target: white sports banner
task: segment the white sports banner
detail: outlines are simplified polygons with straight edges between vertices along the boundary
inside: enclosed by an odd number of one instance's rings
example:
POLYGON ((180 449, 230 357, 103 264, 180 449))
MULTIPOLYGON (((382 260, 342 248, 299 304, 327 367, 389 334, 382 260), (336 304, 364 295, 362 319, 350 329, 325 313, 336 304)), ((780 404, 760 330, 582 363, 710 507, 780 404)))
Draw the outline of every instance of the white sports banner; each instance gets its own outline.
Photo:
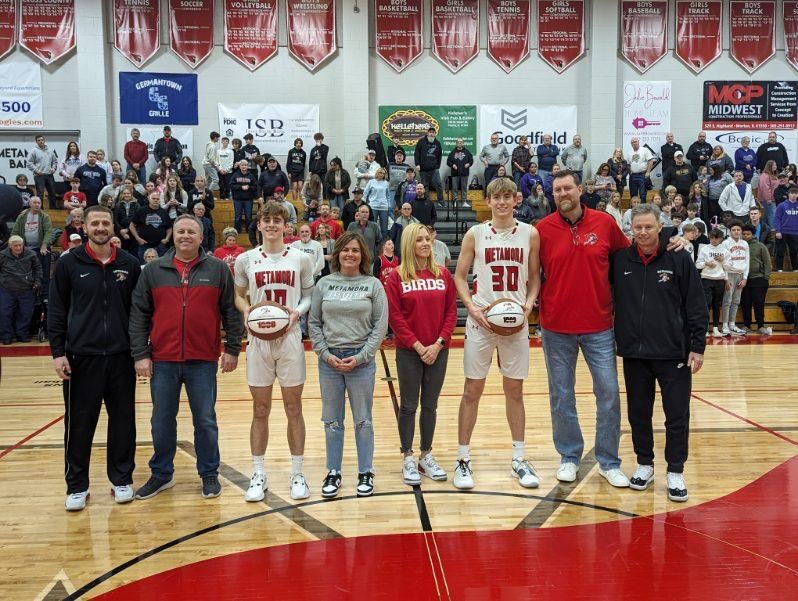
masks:
POLYGON ((40 63, 18 54, 0 62, 0 129, 21 128, 26 129, 43 127, 41 69, 40 63))
MULTIPOLYGON (((671 129, 671 81, 625 81, 624 86, 623 123, 623 149, 625 158, 631 155, 631 138, 638 137, 642 146, 648 145, 655 154, 659 154, 659 149, 665 142, 665 136, 671 129)), ((653 176, 661 178, 661 165, 655 169, 653 176)))
POLYGON ((551 134, 554 144, 562 148, 571 144, 571 138, 577 133, 577 107, 572 105, 560 106, 489 105, 479 105, 479 131, 476 151, 479 152, 483 145, 490 144, 490 137, 494 132, 499 134, 500 142, 507 146, 509 153, 516 146, 521 135, 526 135, 533 148, 543 143, 543 134, 551 134))
POLYGON ((313 135, 319 131, 319 104, 226 104, 218 103, 219 131, 225 137, 242 139, 247 132, 253 135, 253 144, 258 147, 261 153, 268 153, 278 156, 285 156, 293 146, 295 138, 302 138, 305 150, 313 145, 313 135))
MULTIPOLYGON (((172 126, 172 137, 176 139, 180 142, 183 149, 183 156, 187 156, 191 159, 194 166, 198 173, 202 173, 202 169, 201 165, 195 158, 193 154, 193 131, 191 127, 185 126, 172 126)), ((147 176, 155 172, 157 165, 153 155, 153 151, 155 143, 159 138, 163 137, 163 129, 158 127, 148 128, 144 127, 140 127, 140 140, 146 143, 148 147, 149 157, 146 163, 146 170, 147 176)), ((130 133, 133 128, 126 129, 126 141, 130 140, 130 133)))
MULTIPOLYGON (((713 130, 711 131, 706 131, 707 137, 707 142, 714 147, 717 144, 721 145, 727 155, 734 159, 735 151, 742 146, 741 140, 744 136, 750 139, 750 148, 755 151, 758 149, 759 145, 767 142, 769 132, 774 130, 713 130)), ((791 160, 798 155, 798 130, 793 129, 791 130, 777 130, 777 140, 784 145, 791 160)))

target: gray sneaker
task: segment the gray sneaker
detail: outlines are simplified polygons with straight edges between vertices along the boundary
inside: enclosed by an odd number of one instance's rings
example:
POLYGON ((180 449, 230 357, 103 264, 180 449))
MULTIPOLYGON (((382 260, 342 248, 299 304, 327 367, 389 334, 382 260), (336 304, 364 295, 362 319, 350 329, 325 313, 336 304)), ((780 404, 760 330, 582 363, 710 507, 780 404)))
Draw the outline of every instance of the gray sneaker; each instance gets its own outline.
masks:
POLYGON ((145 484, 136 491, 135 498, 140 500, 150 498, 165 490, 172 488, 175 484, 174 478, 167 480, 158 478, 152 475, 145 484))

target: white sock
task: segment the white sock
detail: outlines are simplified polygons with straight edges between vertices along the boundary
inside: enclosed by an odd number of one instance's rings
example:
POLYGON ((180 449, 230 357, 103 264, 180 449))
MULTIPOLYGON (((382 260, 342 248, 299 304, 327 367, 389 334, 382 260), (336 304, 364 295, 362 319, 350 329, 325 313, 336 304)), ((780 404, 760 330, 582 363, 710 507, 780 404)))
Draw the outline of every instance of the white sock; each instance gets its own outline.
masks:
POLYGON ((253 455, 252 458, 253 468, 253 472, 259 474, 264 475, 264 463, 265 455, 253 455))
POLYGON ((303 455, 291 455, 292 471, 292 475, 302 474, 302 470, 304 457, 303 455))
POLYGON ((458 455, 461 459, 470 460, 470 445, 458 445, 458 455))
POLYGON ((524 457, 525 449, 525 445, 524 441, 512 441, 513 455, 513 459, 520 459, 524 457))

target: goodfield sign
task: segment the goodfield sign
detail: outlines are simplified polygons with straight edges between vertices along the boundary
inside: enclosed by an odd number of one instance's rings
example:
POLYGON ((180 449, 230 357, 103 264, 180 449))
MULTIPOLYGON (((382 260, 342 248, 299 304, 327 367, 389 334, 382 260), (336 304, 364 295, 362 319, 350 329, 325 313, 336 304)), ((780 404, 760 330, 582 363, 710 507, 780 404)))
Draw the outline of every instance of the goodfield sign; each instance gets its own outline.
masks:
POLYGON ((796 129, 798 120, 798 81, 706 81, 704 85, 703 128, 709 130, 759 130, 763 129, 782 130, 796 129))
POLYGON ((226 104, 218 103, 219 131, 223 136, 242 139, 248 133, 253 134, 253 142, 261 152, 284 157, 292 147, 296 138, 301 138, 306 148, 313 144, 313 135, 319 131, 319 104, 226 104))
POLYGON ((542 144, 544 134, 552 134, 553 144, 563 148, 571 144, 572 136, 577 133, 577 106, 480 105, 479 138, 480 147, 489 143, 491 134, 498 133, 501 143, 514 148, 521 135, 526 135, 531 145, 536 146, 542 144))
POLYGON ((408 154, 412 154, 419 139, 425 135, 429 127, 435 128, 437 136, 445 152, 454 147, 457 138, 463 138, 465 147, 473 151, 476 143, 476 106, 379 106, 380 131, 385 146, 396 145, 401 146, 408 154))

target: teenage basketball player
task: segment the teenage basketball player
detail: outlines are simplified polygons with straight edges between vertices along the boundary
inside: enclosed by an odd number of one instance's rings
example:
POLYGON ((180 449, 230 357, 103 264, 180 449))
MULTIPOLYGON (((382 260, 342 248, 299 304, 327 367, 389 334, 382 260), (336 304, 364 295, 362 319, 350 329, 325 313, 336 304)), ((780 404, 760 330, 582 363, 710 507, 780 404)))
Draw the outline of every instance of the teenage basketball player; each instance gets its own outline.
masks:
POLYGON ((524 457, 525 410, 523 403, 523 381, 528 376, 529 360, 528 327, 510 336, 500 336, 492 332, 484 312, 494 301, 504 298, 510 299, 523 306, 527 318, 540 290, 539 237, 536 228, 514 219, 516 186, 510 178, 496 178, 487 187, 487 203, 491 210, 491 220, 472 227, 464 237, 454 278, 458 294, 468 311, 464 349, 464 372, 466 380, 459 410, 459 457, 455 466, 454 486, 459 489, 474 488, 469 445, 477 417, 479 402, 491 364, 493 352, 497 350, 506 402, 506 413, 512 437, 512 474, 526 488, 538 487, 539 480, 533 467, 524 457), (476 281, 473 296, 466 281, 468 273, 472 266, 476 281))
POLYGON ((253 399, 253 418, 250 431, 253 473, 249 487, 245 494, 246 501, 257 502, 262 500, 268 487, 264 467, 264 457, 268 441, 268 421, 272 403, 273 382, 279 379, 288 425, 288 440, 292 464, 290 494, 292 499, 306 499, 309 495, 309 489, 302 469, 305 438, 305 425, 302 412, 301 397, 306 375, 305 358, 298 321, 301 315, 309 310, 314 280, 312 259, 299 249, 284 245, 283 236, 289 212, 281 205, 269 203, 258 213, 258 227, 263 239, 263 244, 239 255, 235 263, 236 304, 246 320, 252 306, 265 300, 279 303, 290 310, 289 326, 282 337, 268 341, 251 336, 247 348, 247 380, 253 399))

